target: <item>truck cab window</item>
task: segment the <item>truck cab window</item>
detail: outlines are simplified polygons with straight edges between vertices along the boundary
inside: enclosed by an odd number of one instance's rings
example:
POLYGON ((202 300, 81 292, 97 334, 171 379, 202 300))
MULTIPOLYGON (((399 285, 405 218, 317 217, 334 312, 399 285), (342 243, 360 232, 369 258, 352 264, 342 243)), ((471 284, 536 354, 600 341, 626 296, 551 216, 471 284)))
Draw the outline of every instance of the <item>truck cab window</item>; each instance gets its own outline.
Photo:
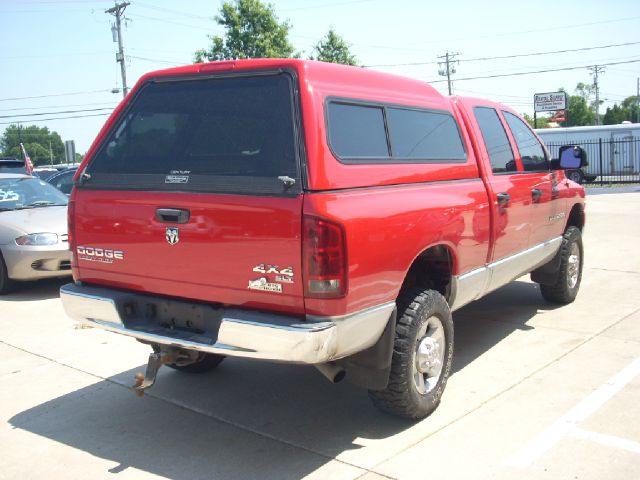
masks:
POLYGON ((487 107, 474 107, 474 113, 482 133, 490 160, 493 172, 498 173, 513 172, 517 171, 517 167, 514 155, 509 142, 507 135, 495 109, 487 107))
POLYGON ((525 171, 536 171, 549 170, 550 167, 542 146, 535 136, 524 122, 516 116, 503 110, 503 114, 515 139, 521 156, 523 167, 525 171))

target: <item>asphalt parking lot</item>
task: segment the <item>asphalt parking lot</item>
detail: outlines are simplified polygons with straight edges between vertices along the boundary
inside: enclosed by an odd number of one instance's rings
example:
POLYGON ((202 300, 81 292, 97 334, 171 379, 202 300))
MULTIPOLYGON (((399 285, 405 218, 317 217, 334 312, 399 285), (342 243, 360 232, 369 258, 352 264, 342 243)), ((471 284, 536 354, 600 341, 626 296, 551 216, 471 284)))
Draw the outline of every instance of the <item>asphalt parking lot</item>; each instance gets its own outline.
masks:
POLYGON ((584 271, 581 291, 574 305, 558 308, 545 304, 535 284, 524 278, 455 313, 456 363, 440 408, 430 417, 416 424, 383 415, 371 405, 365 392, 345 382, 333 386, 312 368, 227 359, 216 371, 198 376, 162 369, 155 387, 140 399, 129 390, 136 372, 144 370, 149 348, 128 338, 88 328, 79 328, 64 313, 56 292, 63 282, 36 283, 0 299, 0 479, 131 479, 161 478, 182 479, 415 479, 640 479, 640 254, 640 192, 597 195, 588 197, 584 271))

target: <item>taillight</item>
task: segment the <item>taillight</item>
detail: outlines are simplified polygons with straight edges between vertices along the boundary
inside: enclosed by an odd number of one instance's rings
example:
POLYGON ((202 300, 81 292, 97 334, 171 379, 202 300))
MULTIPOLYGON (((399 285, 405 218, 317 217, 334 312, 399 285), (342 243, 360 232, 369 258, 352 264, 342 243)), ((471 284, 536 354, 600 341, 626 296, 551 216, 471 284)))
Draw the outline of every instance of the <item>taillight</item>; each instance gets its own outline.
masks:
POLYGON ((344 296, 347 290, 347 266, 345 236, 343 226, 316 217, 304 216, 303 223, 303 251, 304 273, 304 290, 306 296, 314 298, 336 298, 344 296))

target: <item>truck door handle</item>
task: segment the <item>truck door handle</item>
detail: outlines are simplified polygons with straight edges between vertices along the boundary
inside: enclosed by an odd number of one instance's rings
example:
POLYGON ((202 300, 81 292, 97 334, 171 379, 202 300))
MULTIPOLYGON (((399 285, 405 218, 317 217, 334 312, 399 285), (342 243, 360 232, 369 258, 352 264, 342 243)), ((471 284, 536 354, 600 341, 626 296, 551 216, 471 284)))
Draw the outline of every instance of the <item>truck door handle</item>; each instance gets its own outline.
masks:
POLYGON ((502 207, 507 207, 509 203, 511 196, 507 193, 498 193, 497 195, 498 205, 502 207))
POLYGON ((164 208, 158 208, 156 211, 156 218, 159 222, 168 223, 176 223, 180 224, 187 223, 190 217, 190 211, 186 209, 164 208))
POLYGON ((538 202, 540 199, 542 195, 542 191, 540 189, 536 188, 535 188, 531 190, 533 202, 538 202))

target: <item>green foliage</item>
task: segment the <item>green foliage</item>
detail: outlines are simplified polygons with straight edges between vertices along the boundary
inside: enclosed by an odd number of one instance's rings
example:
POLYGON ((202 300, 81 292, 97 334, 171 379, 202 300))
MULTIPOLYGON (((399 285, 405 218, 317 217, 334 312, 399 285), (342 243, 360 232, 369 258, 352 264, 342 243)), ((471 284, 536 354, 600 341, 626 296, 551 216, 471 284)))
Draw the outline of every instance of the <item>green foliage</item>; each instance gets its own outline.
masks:
POLYGON ((23 158, 19 144, 22 142, 30 158, 35 166, 51 164, 51 154, 53 157, 53 163, 62 163, 65 159, 65 152, 64 145, 58 132, 50 132, 47 127, 39 127, 35 125, 24 127, 20 125, 12 124, 6 128, 3 134, 0 138, 0 150, 3 156, 14 157, 19 159, 23 158))
POLYGON ((638 105, 638 96, 630 96, 623 101, 621 105, 616 104, 612 107, 608 107, 604 116, 603 124, 608 125, 619 124, 625 121, 636 122, 640 122, 640 109, 638 105))
POLYGON ((344 39, 333 30, 333 28, 330 28, 326 36, 315 45, 310 59, 333 63, 338 63, 348 65, 358 66, 357 58, 350 52, 349 46, 344 39))
POLYGON ((531 128, 548 128, 549 118, 550 117, 544 116, 537 115, 537 125, 536 127, 536 122, 534 121, 534 117, 528 115, 528 114, 524 113, 523 116, 531 128))
POLYGON ((567 119, 562 123, 562 127, 595 125, 595 120, 596 116, 595 111, 595 107, 589 106, 586 99, 582 96, 578 95, 571 95, 568 99, 567 119))
POLYGON ((201 49, 195 52, 194 59, 196 63, 208 61, 254 58, 286 58, 298 56, 288 38, 289 31, 292 27, 287 21, 279 22, 272 4, 263 4, 260 0, 235 0, 224 2, 215 21, 225 29, 224 37, 218 36, 209 36, 211 43, 208 49, 201 49))

